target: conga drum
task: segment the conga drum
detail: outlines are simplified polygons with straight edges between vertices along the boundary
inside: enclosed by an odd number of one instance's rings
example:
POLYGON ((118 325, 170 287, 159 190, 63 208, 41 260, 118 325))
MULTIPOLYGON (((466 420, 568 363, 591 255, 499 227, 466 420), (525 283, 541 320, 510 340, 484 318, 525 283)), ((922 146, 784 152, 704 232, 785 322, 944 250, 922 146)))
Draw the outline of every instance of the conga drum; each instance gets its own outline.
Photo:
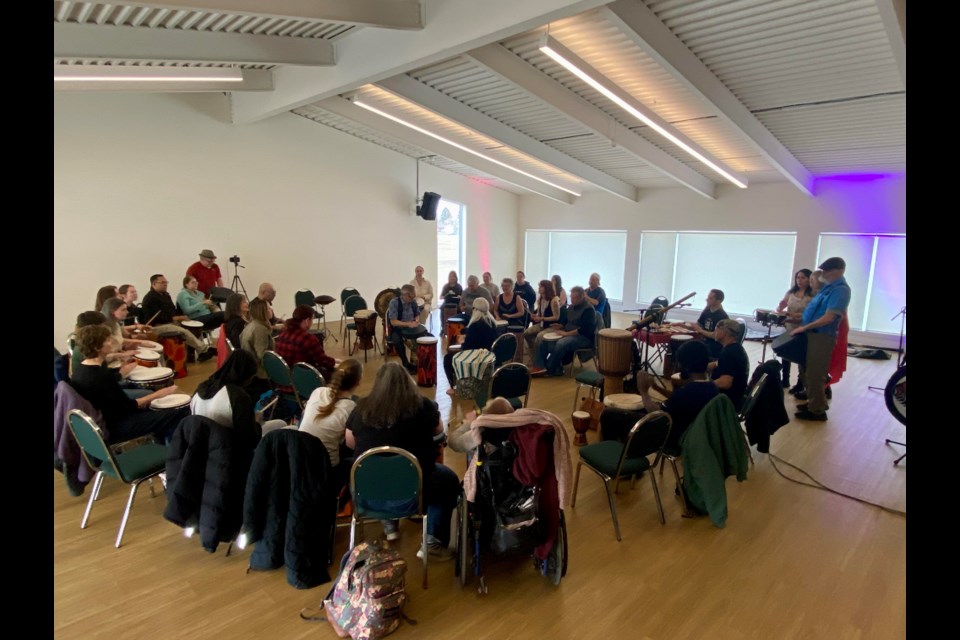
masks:
POLYGON ((191 396, 187 394, 171 394, 161 398, 157 398, 150 403, 149 408, 153 410, 177 409, 189 405, 191 401, 191 396))
POLYGON ((175 378, 184 378, 187 374, 187 368, 186 364, 187 356, 185 341, 182 335, 178 333, 163 333, 158 336, 159 341, 163 346, 163 352, 167 360, 168 365, 172 368, 175 378))
POLYGON ((446 323, 446 332, 448 343, 448 345, 457 343, 459 338, 465 327, 465 321, 461 318, 449 318, 446 323))
POLYGON ((139 388, 151 391, 156 391, 172 385, 175 374, 173 369, 166 367, 142 368, 138 367, 131 372, 127 379, 130 383, 139 388))
POLYGON ((417 385, 425 387, 432 387, 436 385, 437 369, 436 348, 439 339, 430 335, 417 338, 417 385))
POLYGON ((604 397, 604 408, 600 418, 601 440, 614 440, 625 442, 632 427, 644 414, 644 407, 641 395, 628 393, 617 393, 604 397))
POLYGON ((629 330, 606 328, 600 330, 597 347, 597 370, 604 375, 604 397, 615 394, 623 394, 623 378, 630 372, 632 363, 632 347, 633 337, 629 330))
POLYGON ((374 347, 373 341, 375 337, 378 314, 372 310, 359 310, 354 313, 354 323, 356 327, 356 339, 355 344, 357 347, 366 351, 374 347))
POLYGON ((590 423, 590 414, 585 411, 575 411, 572 415, 572 424, 576 433, 575 437, 574 444, 578 446, 583 446, 587 444, 586 432, 588 431, 590 423))
POLYGON ((161 354, 155 350, 140 349, 135 353, 134 358, 138 365, 147 368, 152 368, 160 366, 160 360, 161 354))
POLYGON ((199 339, 202 339, 203 323, 199 321, 193 320, 185 320, 180 323, 184 328, 188 330, 195 336, 199 339))

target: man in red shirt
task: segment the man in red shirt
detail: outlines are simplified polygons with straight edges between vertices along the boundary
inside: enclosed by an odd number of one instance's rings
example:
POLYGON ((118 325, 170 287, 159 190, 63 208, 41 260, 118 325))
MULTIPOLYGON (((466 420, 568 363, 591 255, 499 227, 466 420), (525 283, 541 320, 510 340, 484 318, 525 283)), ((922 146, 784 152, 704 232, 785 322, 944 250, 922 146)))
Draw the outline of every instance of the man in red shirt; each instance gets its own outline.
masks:
POLYGON ((220 270, 216 262, 217 257, 210 249, 205 249, 199 253, 200 260, 194 263, 188 267, 186 274, 197 279, 198 283, 198 288, 205 296, 209 297, 210 291, 214 286, 223 287, 222 279, 220 270))

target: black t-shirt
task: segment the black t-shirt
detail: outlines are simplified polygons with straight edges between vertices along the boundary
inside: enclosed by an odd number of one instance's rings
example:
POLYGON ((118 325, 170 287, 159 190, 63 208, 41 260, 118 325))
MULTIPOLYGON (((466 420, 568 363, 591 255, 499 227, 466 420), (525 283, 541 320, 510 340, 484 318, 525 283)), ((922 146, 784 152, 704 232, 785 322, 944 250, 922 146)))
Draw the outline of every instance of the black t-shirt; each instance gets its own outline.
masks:
POLYGON ((425 397, 421 397, 421 403, 414 415, 404 418, 388 428, 375 427, 365 424, 361 416, 362 412, 359 407, 352 412, 347 422, 347 427, 353 433, 356 444, 354 452, 357 457, 369 449, 381 446, 392 446, 402 448, 413 454, 418 459, 424 478, 434 471, 437 455, 437 446, 433 440, 434 431, 440 419, 439 409, 436 403, 425 397))
POLYGON ((718 363, 712 374, 712 379, 715 380, 723 375, 729 375, 733 377, 732 387, 723 391, 732 401, 737 412, 741 409, 748 382, 749 366, 749 359, 743 347, 738 344, 731 344, 724 347, 720 353, 718 363))
POLYGON ((515 293, 521 297, 526 303, 528 309, 533 309, 538 295, 528 280, 522 285, 515 285, 515 293))
POLYGON ((671 415, 672 427, 667 443, 669 449, 680 450, 680 438, 707 403, 720 393, 718 389, 711 381, 692 381, 673 392, 670 398, 662 404, 662 409, 671 415))
POLYGON ((171 323, 176 314, 176 307, 169 293, 167 292, 160 293, 152 289, 144 296, 142 304, 142 315, 154 326, 171 323))
POLYGON ((125 394, 119 385, 119 375, 117 370, 110 369, 105 366, 87 365, 81 363, 74 371, 70 381, 75 390, 101 412, 108 428, 115 422, 138 410, 137 402, 125 394))
MULTIPOLYGON (((728 316, 722 307, 716 311, 711 311, 708 306, 702 312, 697 322, 704 330, 712 332, 716 330, 717 323, 721 320, 728 319, 728 316)), ((711 338, 706 338, 705 342, 710 352, 711 359, 716 359, 722 348, 722 344, 711 338)))

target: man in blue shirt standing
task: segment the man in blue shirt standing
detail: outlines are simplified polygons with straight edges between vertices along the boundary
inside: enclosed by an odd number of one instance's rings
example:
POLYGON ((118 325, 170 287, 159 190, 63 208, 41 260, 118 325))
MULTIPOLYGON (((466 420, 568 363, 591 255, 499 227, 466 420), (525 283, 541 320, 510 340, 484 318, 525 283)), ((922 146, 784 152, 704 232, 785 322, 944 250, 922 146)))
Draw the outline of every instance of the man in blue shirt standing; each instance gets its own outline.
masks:
POLYGON ((791 335, 807 334, 807 346, 805 380, 808 402, 797 407, 796 417, 804 420, 827 421, 827 406, 824 384, 829 368, 831 356, 837 340, 838 328, 843 316, 846 312, 851 298, 851 290, 843 275, 845 271, 845 261, 839 257, 830 257, 818 267, 822 270, 821 280, 824 284, 818 293, 808 304, 804 311, 801 325, 792 331, 791 335))

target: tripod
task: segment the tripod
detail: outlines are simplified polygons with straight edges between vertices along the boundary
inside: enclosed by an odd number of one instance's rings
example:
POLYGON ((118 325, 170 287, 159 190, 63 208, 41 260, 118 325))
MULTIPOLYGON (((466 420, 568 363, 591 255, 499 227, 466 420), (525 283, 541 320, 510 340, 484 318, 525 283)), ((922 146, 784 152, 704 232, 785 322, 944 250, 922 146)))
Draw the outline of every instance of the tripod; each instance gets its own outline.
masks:
MULTIPOLYGON (((897 316, 901 316, 901 327, 899 337, 897 355, 898 353, 897 364, 897 370, 905 365, 905 350, 904 346, 906 309, 905 305, 901 310, 891 318, 892 322, 897 316)), ((872 386, 868 386, 868 390, 885 391, 884 388, 872 386)))
POLYGON ((237 262, 233 262, 235 271, 232 282, 230 288, 236 293, 242 292, 245 297, 248 297, 244 286, 241 279, 238 274, 238 268, 245 268, 237 262))

